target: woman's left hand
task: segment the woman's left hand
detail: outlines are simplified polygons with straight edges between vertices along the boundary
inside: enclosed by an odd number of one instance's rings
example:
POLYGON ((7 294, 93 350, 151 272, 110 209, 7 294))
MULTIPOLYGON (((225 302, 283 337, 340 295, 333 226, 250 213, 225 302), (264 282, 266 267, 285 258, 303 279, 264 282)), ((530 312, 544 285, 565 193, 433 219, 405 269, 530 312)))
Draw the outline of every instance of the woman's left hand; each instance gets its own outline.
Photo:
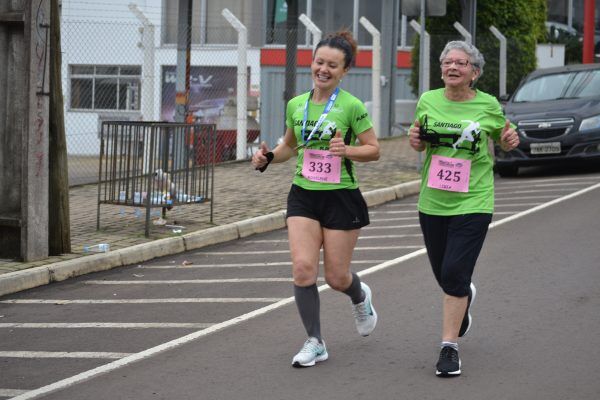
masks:
POLYGON ((518 146, 520 142, 519 137, 517 133, 514 129, 510 127, 510 121, 506 119, 505 126, 502 131, 500 138, 500 147, 505 151, 510 151, 514 149, 518 146))
POLYGON ((330 140, 329 145, 329 150, 331 154, 337 156, 341 157, 345 157, 346 155, 346 146, 344 143, 341 132, 340 130, 337 130, 335 136, 330 140))

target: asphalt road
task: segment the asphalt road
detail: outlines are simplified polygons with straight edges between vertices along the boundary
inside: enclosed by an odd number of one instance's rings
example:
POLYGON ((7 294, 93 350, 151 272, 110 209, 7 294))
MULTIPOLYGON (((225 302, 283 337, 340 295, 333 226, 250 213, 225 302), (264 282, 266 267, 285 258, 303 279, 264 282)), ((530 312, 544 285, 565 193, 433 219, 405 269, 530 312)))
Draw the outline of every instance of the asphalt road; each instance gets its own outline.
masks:
POLYGON ((412 399, 597 399, 599 391, 597 334, 600 330, 600 221, 597 217, 600 201, 600 173, 571 173, 551 177, 533 173, 516 179, 497 179, 496 214, 473 279, 479 290, 473 309, 474 324, 468 336, 459 342, 464 374, 455 380, 434 377, 441 323, 441 295, 431 274, 423 246, 415 210, 416 196, 371 209, 372 224, 362 231, 352 266, 372 288, 380 322, 372 335, 364 339, 356 333, 347 297, 324 287, 321 294, 322 326, 330 358, 316 367, 300 370, 291 367, 291 360, 305 338, 292 296, 285 229, 137 265, 90 275, 0 298, 0 398, 89 399, 412 399))

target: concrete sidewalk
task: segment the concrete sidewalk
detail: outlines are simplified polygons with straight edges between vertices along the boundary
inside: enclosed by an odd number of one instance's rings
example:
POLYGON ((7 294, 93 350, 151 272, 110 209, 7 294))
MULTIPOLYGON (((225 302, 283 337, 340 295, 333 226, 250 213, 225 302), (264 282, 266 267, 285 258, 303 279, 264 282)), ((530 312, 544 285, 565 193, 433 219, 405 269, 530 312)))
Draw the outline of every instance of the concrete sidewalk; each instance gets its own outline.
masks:
MULTIPOLYGON (((263 175, 254 171, 249 162, 234 162, 216 166, 215 173, 213 207, 213 224, 209 223, 211 210, 207 203, 176 207, 167 213, 167 224, 183 226, 182 233, 174 232, 172 228, 152 225, 150 238, 144 237, 145 210, 129 207, 101 205, 101 229, 96 231, 97 193, 97 184, 70 188, 70 198, 72 253, 35 262, 26 263, 0 259, 0 295, 6 294, 92 272, 145 261, 154 258, 177 253, 243 237, 256 233, 283 228, 285 224, 285 205, 294 169, 294 163, 291 159, 288 163, 271 165, 263 175), (83 246, 107 242, 112 250, 108 253, 90 254, 83 252, 83 246)), ((356 163, 360 187, 370 207, 418 192, 417 154, 410 147, 406 136, 380 139, 381 157, 378 162, 356 163)))

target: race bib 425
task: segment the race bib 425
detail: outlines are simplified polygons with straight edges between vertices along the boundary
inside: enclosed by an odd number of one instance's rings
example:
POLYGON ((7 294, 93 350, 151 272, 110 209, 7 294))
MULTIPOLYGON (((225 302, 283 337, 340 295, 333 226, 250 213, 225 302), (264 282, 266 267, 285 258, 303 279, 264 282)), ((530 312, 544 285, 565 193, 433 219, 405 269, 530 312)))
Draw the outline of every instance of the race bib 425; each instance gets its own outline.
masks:
POLYGON ((460 192, 468 192, 469 188, 469 182, 471 167, 471 161, 462 159, 438 156, 433 154, 430 166, 427 186, 432 188, 449 191, 460 192))

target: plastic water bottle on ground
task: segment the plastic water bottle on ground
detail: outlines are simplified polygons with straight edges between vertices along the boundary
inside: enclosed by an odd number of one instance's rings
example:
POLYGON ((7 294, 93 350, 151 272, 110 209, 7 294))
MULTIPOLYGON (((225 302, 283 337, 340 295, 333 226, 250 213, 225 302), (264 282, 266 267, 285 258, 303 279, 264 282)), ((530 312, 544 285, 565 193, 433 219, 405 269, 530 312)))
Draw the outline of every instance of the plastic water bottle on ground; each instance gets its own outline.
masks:
POLYGON ((102 243, 98 244, 89 246, 84 246, 83 249, 85 253, 93 252, 97 253, 106 252, 110 251, 110 245, 107 243, 102 243))

